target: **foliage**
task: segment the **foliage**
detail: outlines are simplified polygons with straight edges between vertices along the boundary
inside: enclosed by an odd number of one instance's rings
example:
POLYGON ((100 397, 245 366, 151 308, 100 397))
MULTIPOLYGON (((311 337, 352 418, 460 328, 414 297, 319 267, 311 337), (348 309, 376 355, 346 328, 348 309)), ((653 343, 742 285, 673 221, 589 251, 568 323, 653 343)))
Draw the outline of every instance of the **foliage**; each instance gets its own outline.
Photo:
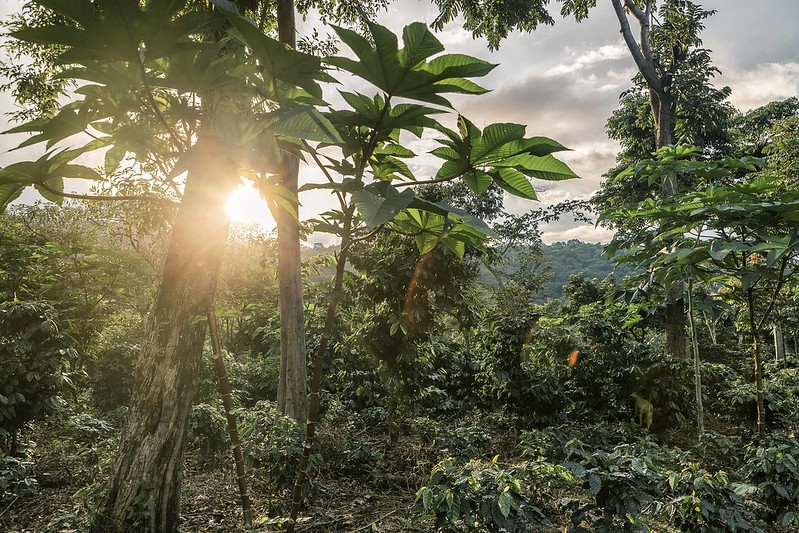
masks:
POLYGON ((748 447, 746 461, 742 470, 746 480, 757 488, 756 498, 764 506, 759 510, 767 519, 786 525, 799 523, 799 444, 795 438, 774 435, 768 437, 765 445, 748 447))
POLYGON ((7 301, 0 303, 0 437, 10 440, 9 445, 14 446, 17 432, 27 422, 50 411, 59 404, 60 395, 71 389, 71 382, 65 370, 65 365, 76 357, 74 350, 69 347, 70 339, 59 329, 53 309, 46 303, 34 302, 7 301))
POLYGON ((227 421, 220 406, 204 403, 193 405, 188 423, 189 431, 188 443, 191 449, 196 452, 196 458, 200 464, 215 466, 223 453, 229 449, 229 441, 227 421))
POLYGON ((710 473, 700 467, 698 463, 690 462, 680 472, 664 472, 667 477, 667 487, 663 487, 664 492, 670 495, 671 499, 664 509, 681 531, 733 532, 740 531, 763 531, 749 523, 753 514, 745 505, 742 498, 730 483, 727 474, 723 471, 710 473))
POLYGON ((276 408, 273 402, 259 400, 253 408, 242 412, 243 416, 240 423, 240 431, 246 464, 251 468, 257 479, 263 482, 271 491, 279 492, 289 488, 295 478, 302 451, 303 431, 297 422, 281 414, 276 408))
POLYGON ((496 457, 490 462, 472 460, 465 462, 450 458, 439 463, 432 471, 426 485, 418 491, 413 509, 414 514, 422 520, 432 520, 439 531, 506 531, 515 532, 545 530, 553 525, 536 504, 542 500, 550 483, 570 481, 571 477, 568 470, 545 463, 526 464, 508 467, 499 466, 496 457))
POLYGON ((601 531, 638 530, 646 527, 644 510, 651 506, 661 494, 659 483, 662 473, 662 466, 669 454, 657 446, 643 443, 636 445, 624 444, 616 446, 610 451, 586 449, 582 443, 576 441, 569 447, 571 460, 563 464, 571 468, 575 477, 583 480, 594 496, 597 508, 603 514, 595 526, 601 531))
POLYGON ((31 463, 20 458, 5 454, 0 451, 0 502, 6 502, 15 498, 37 493, 38 491, 38 484, 35 478, 32 477, 29 471, 29 467, 31 463))

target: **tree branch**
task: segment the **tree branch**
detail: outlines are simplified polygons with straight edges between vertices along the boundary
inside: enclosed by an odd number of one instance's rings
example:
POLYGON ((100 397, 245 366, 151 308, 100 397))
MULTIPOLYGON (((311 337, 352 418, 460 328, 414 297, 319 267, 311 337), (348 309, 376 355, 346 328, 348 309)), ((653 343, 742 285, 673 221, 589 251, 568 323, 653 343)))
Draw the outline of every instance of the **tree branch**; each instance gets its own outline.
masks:
MULTIPOLYGON (((306 140, 302 140, 304 145, 316 163, 327 179, 331 183, 336 183, 332 177, 329 173, 327 168, 323 165, 321 161, 319 160, 317 151, 309 145, 309 144, 306 140)), ((337 197, 343 212, 346 208, 346 203, 340 191, 334 191, 337 197)))
POLYGON ((663 90, 662 82, 657 75, 655 70, 653 61, 647 60, 644 56, 641 49, 633 36, 624 8, 620 0, 611 0, 615 12, 619 21, 621 27, 620 31, 631 54, 639 70, 648 84, 654 91, 659 92, 663 90))
POLYGON ((144 201, 167 204, 174 206, 178 206, 180 204, 169 199, 155 196, 127 195, 90 195, 62 192, 52 188, 42 182, 35 185, 54 195, 66 198, 84 200, 117 201, 144 201))

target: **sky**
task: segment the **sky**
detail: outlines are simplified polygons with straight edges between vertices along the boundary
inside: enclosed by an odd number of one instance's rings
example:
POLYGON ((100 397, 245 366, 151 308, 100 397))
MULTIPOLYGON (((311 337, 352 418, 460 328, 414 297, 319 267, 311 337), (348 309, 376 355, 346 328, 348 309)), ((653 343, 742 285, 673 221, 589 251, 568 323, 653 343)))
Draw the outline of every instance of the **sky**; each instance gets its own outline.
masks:
MULTIPOLYGON (((479 83, 492 91, 483 96, 459 96, 451 99, 458 111, 481 127, 494 122, 513 122, 527 125, 527 136, 543 135, 556 140, 573 150, 559 155, 582 179, 553 183, 536 183, 542 203, 553 203, 567 199, 585 199, 598 189, 602 174, 613 165, 619 145, 607 138, 604 127, 607 119, 617 106, 620 93, 629 88, 635 67, 618 31, 618 23, 608 0, 600 0, 586 21, 579 23, 555 15, 556 23, 551 27, 540 27, 532 33, 515 33, 501 43, 499 51, 489 53, 485 39, 475 39, 455 21, 436 34, 449 53, 466 53, 500 65, 479 83)), ((732 90, 731 103, 743 111, 780 99, 799 95, 799 0, 707 0, 701 3, 704 8, 717 10, 717 14, 706 21, 703 45, 712 51, 713 64, 723 72, 713 82, 718 86, 729 86, 732 90)), ((418 0, 399 0, 389 4, 388 11, 380 14, 376 21, 397 31, 413 21, 433 22, 437 11, 431 3, 418 0)), ((607 242, 612 235, 605 229, 564 221, 543 227, 543 238, 547 243, 576 239, 592 242, 607 242)), ((309 218, 330 206, 327 193, 320 192, 302 198, 301 218, 309 218)), ((0 140, 0 166, 23 157, 39 156, 35 151, 7 152, 22 140, 4 135, 0 140)), ((517 213, 536 207, 532 202, 508 196, 505 207, 517 213)), ((301 37, 322 26, 315 16, 298 22, 298 32, 301 37)), ((436 159, 422 160, 413 168, 421 178, 431 172, 436 159)), ((0 17, 19 9, 19 0, 0 0, 0 17)), ((301 176, 302 181, 315 181, 320 177, 313 169, 303 168, 301 176)), ((0 111, 11 110, 13 103, 8 95, 0 94, 0 111)), ((429 148, 429 143, 413 141, 408 146, 419 154, 429 148)), ((250 207, 238 209, 243 212, 258 209, 257 203, 244 196, 250 207)), ((26 193, 21 200, 32 201, 36 193, 26 193)), ((310 242, 326 240, 320 236, 311 236, 310 242)), ((0 118, 0 127, 6 130, 5 119, 0 118)), ((553 2, 553 11, 558 12, 558 2, 553 2)), ((76 190, 84 189, 81 183, 75 183, 76 190)))

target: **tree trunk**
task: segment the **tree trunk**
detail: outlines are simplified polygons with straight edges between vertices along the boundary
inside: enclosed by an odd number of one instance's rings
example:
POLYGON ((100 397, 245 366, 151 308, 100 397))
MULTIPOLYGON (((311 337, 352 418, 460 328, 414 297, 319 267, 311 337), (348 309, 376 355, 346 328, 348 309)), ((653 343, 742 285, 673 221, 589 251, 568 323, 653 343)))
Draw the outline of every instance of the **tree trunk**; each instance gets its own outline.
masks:
POLYGON ((755 318, 753 288, 747 289, 747 299, 750 325, 753 343, 754 373, 756 388, 757 420, 758 440, 761 445, 765 443, 765 417, 764 390, 762 372, 762 363, 760 353, 758 327, 755 318))
MULTIPOLYGON (((278 409, 287 416, 301 423, 305 422, 308 412, 306 355, 300 247, 300 227, 296 207, 293 213, 278 206, 276 219, 278 234, 278 268, 281 342, 280 347, 281 357, 278 387, 278 409)), ((295 44, 295 35, 294 6, 292 0, 277 0, 277 19, 280 40, 293 48, 295 44)), ((295 198, 298 191, 298 159, 287 153, 282 155, 281 183, 295 198)))
POLYGON ((696 324, 694 317, 693 292, 693 285, 689 280, 688 295, 688 312, 693 356, 694 370, 695 391, 697 415, 697 428, 700 438, 704 432, 704 418, 702 394, 702 383, 699 353, 699 345, 696 324))
POLYGON ((785 361, 785 345, 781 325, 778 321, 773 328, 773 332, 775 347, 775 362, 779 363, 785 361))
POLYGON ((229 227, 225 204, 235 182, 223 174, 229 171, 225 155, 215 140, 201 138, 195 146, 184 191, 184 197, 174 224, 160 284, 150 311, 140 355, 136 365, 134 388, 127 417, 110 481, 108 495, 91 527, 92 532, 123 531, 145 531, 174 532, 178 530, 183 451, 196 379, 201 366, 206 322, 197 318, 205 315, 207 302, 213 296, 229 227))
MULTIPOLYGON (((688 348, 685 330, 685 304, 683 295, 685 291, 685 283, 679 282, 669 289, 667 293, 665 313, 665 343, 664 350, 666 354, 681 357, 687 356, 688 348)), ((675 99, 664 91, 656 91, 650 88, 650 100, 655 126, 655 144, 658 149, 675 143, 674 133, 676 109, 675 99)), ((678 184, 674 176, 666 176, 662 185, 665 197, 677 193, 678 184)))

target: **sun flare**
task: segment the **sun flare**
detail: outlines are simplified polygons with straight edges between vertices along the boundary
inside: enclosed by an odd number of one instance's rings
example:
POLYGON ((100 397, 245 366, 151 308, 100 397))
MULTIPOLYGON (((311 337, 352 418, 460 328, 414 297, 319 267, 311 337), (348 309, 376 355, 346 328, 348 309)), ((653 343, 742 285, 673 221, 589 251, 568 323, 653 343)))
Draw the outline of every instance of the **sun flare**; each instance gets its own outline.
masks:
POLYGON ((265 200, 259 194, 251 180, 242 179, 243 183, 237 187, 235 191, 229 197, 227 203, 227 210, 232 222, 240 224, 257 224, 262 226, 269 227, 273 225, 272 218, 265 200))

